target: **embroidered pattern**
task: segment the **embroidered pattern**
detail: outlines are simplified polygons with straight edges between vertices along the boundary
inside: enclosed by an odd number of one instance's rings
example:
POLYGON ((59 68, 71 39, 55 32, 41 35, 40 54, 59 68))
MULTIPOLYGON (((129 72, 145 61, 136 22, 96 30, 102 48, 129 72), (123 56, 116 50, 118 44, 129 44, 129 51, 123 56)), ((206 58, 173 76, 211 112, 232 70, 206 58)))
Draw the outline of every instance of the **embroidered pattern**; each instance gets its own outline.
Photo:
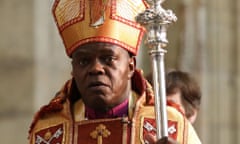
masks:
POLYGON ((108 138, 106 137, 110 136, 111 132, 107 129, 106 130, 106 126, 102 124, 99 124, 94 131, 90 133, 90 135, 93 139, 97 139, 97 144, 102 144, 103 138, 108 138))
POLYGON ((55 126, 41 130, 40 131, 36 133, 35 138, 35 144, 61 144, 63 140, 63 125, 61 124, 62 125, 55 126))
MULTIPOLYGON (((149 142, 145 140, 145 136, 146 134, 150 134, 154 136, 156 136, 156 126, 155 119, 151 118, 148 118, 144 117, 143 120, 142 127, 143 125, 142 136, 143 139, 141 140, 146 144, 150 143, 149 142)), ((169 136, 173 138, 173 139, 177 139, 177 123, 176 121, 172 121, 168 120, 168 132, 169 136)))
POLYGON ((105 11, 109 4, 108 0, 91 0, 89 1, 90 5, 90 26, 96 27, 103 24, 105 19, 105 11))

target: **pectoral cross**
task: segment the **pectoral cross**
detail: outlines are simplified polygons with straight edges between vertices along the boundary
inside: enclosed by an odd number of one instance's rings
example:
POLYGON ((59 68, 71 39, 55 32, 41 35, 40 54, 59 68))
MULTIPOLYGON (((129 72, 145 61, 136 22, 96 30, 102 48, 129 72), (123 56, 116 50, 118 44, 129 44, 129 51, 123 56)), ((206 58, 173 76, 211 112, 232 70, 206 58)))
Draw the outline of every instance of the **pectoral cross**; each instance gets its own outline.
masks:
POLYGON ((90 135, 93 139, 97 139, 97 144, 102 144, 103 138, 108 138, 106 137, 110 136, 111 132, 107 129, 106 130, 106 126, 102 124, 99 124, 94 131, 90 133, 90 135))

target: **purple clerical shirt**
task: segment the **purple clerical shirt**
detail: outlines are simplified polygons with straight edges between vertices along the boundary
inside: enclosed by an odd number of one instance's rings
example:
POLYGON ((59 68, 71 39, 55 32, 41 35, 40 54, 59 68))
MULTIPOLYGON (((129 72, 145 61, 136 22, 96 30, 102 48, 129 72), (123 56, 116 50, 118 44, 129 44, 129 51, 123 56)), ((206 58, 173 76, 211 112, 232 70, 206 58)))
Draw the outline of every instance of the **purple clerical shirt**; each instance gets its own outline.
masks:
POLYGON ((106 112, 105 113, 96 111, 88 107, 86 107, 85 116, 89 119, 93 119, 108 118, 113 118, 127 116, 128 114, 128 99, 127 99, 120 104, 111 109, 106 112))

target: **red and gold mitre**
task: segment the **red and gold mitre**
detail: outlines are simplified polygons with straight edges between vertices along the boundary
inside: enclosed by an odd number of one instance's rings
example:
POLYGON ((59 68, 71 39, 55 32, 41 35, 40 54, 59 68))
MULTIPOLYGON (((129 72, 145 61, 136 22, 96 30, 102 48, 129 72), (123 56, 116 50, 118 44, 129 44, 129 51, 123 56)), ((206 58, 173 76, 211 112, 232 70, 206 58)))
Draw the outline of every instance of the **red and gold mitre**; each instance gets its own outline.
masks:
POLYGON ((61 36, 66 49, 67 55, 71 57, 73 51, 81 45, 90 42, 107 42, 112 43, 118 45, 122 47, 133 54, 136 55, 141 43, 142 38, 144 33, 144 28, 139 24, 135 22, 136 15, 146 9, 146 3, 142 0, 55 0, 53 7, 53 13, 59 32, 61 36))

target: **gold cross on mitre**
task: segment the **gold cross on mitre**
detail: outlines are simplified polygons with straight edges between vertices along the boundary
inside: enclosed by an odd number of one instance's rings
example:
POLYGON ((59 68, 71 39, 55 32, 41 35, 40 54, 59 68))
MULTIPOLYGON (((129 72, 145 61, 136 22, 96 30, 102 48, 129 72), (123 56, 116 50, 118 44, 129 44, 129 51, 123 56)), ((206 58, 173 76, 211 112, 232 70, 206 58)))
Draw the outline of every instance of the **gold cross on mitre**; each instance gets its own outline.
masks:
POLYGON ((106 130, 106 126, 102 124, 99 124, 94 131, 90 133, 90 135, 93 139, 97 139, 97 144, 102 144, 102 138, 108 138, 106 137, 110 136, 111 132, 107 129, 106 130))
POLYGON ((105 19, 105 11, 107 7, 109 4, 108 0, 91 0, 89 1, 90 5, 90 26, 96 27, 103 24, 105 19))

